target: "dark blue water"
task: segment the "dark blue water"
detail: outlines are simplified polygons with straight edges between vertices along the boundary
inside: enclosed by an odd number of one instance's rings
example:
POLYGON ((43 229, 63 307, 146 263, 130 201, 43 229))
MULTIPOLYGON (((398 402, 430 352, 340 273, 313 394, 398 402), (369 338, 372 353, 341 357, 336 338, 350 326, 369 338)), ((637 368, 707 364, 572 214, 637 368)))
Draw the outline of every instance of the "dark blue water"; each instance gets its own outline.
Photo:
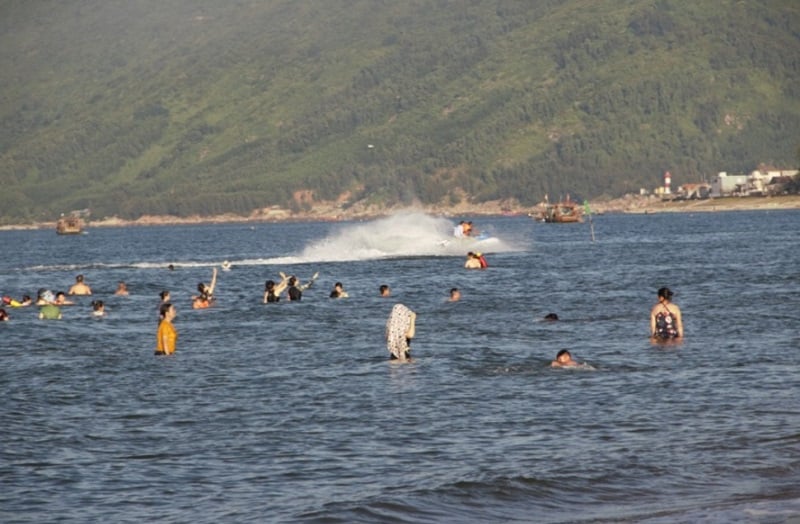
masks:
POLYGON ((480 244, 491 265, 485 272, 462 269, 466 246, 445 241, 451 222, 414 215, 369 223, 275 224, 96 229, 81 237, 61 237, 50 231, 0 231, 0 293, 17 297, 42 287, 65 291, 79 272, 108 305, 108 318, 91 319, 89 297, 79 297, 59 321, 39 321, 34 308, 10 310, 11 321, 0 325, 0 520, 4 522, 271 522, 797 522, 800 517, 800 268, 800 212, 783 211, 594 217, 596 243, 590 240, 589 225, 543 225, 526 218, 479 218, 475 224, 494 238, 480 244), (651 346, 647 316, 661 286, 670 286, 684 314, 686 340, 679 346, 651 346), (396 301, 418 312, 413 364, 389 364, 383 338, 385 319, 396 301), (171 357, 154 357, 158 291, 170 289, 177 308, 178 352, 171 357), (263 284, 279 271, 320 278, 299 303, 262 304, 263 284), (224 259, 234 268, 219 275, 216 308, 191 311, 190 295, 224 259), (553 370, 548 363, 562 347, 596 370, 553 370), (327 299, 335 281, 342 281, 350 299, 327 299), (119 279, 129 283, 130 297, 111 296, 119 279), (462 302, 446 303, 450 287, 462 288, 462 302), (392 286, 392 298, 377 297, 382 282, 392 286), (549 324, 539 319, 553 311, 563 320, 549 324))

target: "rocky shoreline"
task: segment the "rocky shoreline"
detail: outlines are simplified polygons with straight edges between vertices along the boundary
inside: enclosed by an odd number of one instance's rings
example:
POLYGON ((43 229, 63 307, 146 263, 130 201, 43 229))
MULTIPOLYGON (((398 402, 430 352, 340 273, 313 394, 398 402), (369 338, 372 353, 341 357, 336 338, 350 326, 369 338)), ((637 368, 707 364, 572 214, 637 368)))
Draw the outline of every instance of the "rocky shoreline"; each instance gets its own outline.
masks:
MULTIPOLYGON (((337 203, 317 203, 308 211, 295 213, 283 208, 273 207, 257 210, 247 216, 228 214, 209 216, 190 216, 186 217, 146 215, 134 220, 111 217, 90 221, 89 227, 121 227, 204 224, 239 223, 367 220, 405 211, 412 211, 447 217, 492 216, 505 215, 509 216, 528 215, 537 211, 537 207, 521 206, 515 201, 505 200, 475 204, 465 202, 451 206, 414 206, 385 208, 357 204, 346 208, 337 203)), ((666 200, 653 196, 628 195, 618 199, 589 202, 593 214, 618 213, 644 214, 680 212, 711 212, 757 210, 800 209, 800 195, 786 195, 767 197, 731 197, 701 200, 666 200)), ((55 221, 1 226, 0 230, 50 229, 55 227, 55 221)))

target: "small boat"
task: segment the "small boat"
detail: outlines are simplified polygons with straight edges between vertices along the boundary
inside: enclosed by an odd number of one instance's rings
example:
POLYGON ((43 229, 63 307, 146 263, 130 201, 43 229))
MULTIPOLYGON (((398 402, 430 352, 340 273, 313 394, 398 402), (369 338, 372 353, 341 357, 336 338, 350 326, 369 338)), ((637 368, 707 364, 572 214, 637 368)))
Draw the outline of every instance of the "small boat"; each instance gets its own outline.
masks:
POLYGON ((545 204, 537 217, 540 221, 548 223, 569 223, 582 222, 582 208, 580 204, 572 201, 568 199, 552 204, 549 203, 545 204))
POLYGON ((57 221, 56 228, 57 235, 74 235, 83 233, 83 220, 77 216, 62 217, 57 221))

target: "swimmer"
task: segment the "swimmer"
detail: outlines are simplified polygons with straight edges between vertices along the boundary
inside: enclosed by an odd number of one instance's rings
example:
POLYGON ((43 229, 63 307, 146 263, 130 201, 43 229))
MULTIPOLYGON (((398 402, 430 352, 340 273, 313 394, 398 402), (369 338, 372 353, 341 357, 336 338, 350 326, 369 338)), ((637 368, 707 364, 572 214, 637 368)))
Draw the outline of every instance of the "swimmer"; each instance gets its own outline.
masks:
POLYGON ((60 291, 56 293, 55 298, 55 304, 60 306, 67 305, 72 305, 76 304, 73 301, 67 300, 65 293, 62 291, 60 291))
POLYGON ((450 289, 449 295, 449 302, 455 302, 460 300, 461 298, 461 293, 459 289, 455 287, 450 289))
POLYGON ((168 270, 173 271, 174 271, 175 267, 173 264, 169 264, 168 266, 168 270))
POLYGON ((0 308, 0 322, 5 322, 10 320, 10 318, 7 312, 2 308, 0 308))
POLYGON ((55 303, 55 297, 51 291, 44 289, 46 290, 40 290, 39 299, 36 304, 41 306, 39 313, 39 319, 52 320, 62 319, 62 314, 60 308, 55 303))
POLYGON ((311 287, 316 279, 318 278, 319 274, 317 271, 306 284, 300 284, 296 276, 291 276, 288 281, 289 288, 288 292, 289 300, 292 301, 300 301, 302 298, 302 291, 303 291, 311 287))
POLYGON ((382 284, 379 288, 379 296, 382 297, 387 297, 391 296, 391 291, 390 287, 386 284, 382 284))
POLYGON ((390 359, 405 362, 411 360, 410 351, 410 341, 415 337, 415 327, 416 313, 411 310, 403 304, 398 303, 394 305, 386 324, 385 331, 385 335, 387 343, 387 348, 390 354, 390 359))
POLYGON ((120 281, 116 290, 113 295, 125 296, 129 296, 129 292, 127 288, 127 285, 124 281, 120 281))
POLYGON ((343 288, 343 284, 340 282, 336 282, 333 289, 330 294, 329 298, 348 298, 349 296, 347 292, 343 288))
POLYGON ((548 313, 548 314, 544 316, 544 320, 552 322, 553 321, 558 321, 559 319, 558 315, 555 313, 548 313))
POLYGON ((170 303, 161 304, 160 311, 160 321, 157 333, 157 347, 155 351, 155 355, 169 355, 174 353, 176 349, 176 343, 178 334, 172 323, 177 314, 174 306, 170 303))
POLYGON ((30 306, 33 302, 29 295, 24 295, 21 301, 18 301, 10 297, 6 296, 2 297, 3 304, 8 306, 12 308, 16 308, 30 306))
POLYGON ((476 254, 472 252, 468 252, 466 261, 464 265, 465 269, 482 269, 480 258, 476 254))
POLYGON ((85 283, 83 274, 80 274, 75 277, 76 283, 72 286, 71 286, 68 292, 69 295, 92 295, 92 291, 90 287, 85 283))
POLYGON ((91 302, 92 308, 92 317, 102 317, 106 316, 105 306, 103 300, 95 300, 91 302))
POLYGON ((212 271, 212 279, 210 284, 208 285, 202 282, 198 283, 197 288, 199 292, 199 295, 193 296, 192 309, 204 309, 210 307, 215 303, 215 299, 213 295, 217 279, 217 269, 215 266, 212 271))
POLYGON ((226 260, 222 262, 221 267, 223 271, 230 271, 231 267, 232 267, 230 262, 227 260, 226 260))
POLYGON ((569 351, 565 349, 561 349, 557 354, 556 359, 551 362, 551 367, 581 367, 582 364, 572 359, 572 357, 569 351))
POLYGON ((683 337, 683 327, 681 311, 679 307, 671 302, 673 293, 669 288, 663 287, 658 290, 658 303, 652 308, 650 316, 650 327, 651 339, 658 341, 662 341, 678 339, 683 337))
POLYGON ((281 281, 278 283, 272 280, 267 280, 265 283, 265 289, 263 303, 274 303, 279 302, 281 293, 288 287, 289 277, 281 272, 281 281))

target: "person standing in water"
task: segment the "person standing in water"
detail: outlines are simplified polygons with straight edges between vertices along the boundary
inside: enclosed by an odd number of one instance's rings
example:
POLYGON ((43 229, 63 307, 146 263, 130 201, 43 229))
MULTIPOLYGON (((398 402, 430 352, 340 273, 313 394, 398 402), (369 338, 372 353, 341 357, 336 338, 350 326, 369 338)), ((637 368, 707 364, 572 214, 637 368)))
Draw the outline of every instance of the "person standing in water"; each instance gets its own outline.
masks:
POLYGON ((113 295, 124 296, 128 296, 129 292, 127 288, 127 284, 123 281, 120 281, 116 290, 113 295))
POLYGON ((157 347, 155 351, 155 355, 169 355, 174 353, 176 349, 176 343, 178 334, 172 323, 177 314, 174 306, 170 303, 163 303, 160 308, 160 321, 157 333, 157 347))
POLYGON ((347 298, 349 297, 348 293, 344 290, 342 282, 336 282, 334 287, 329 296, 331 298, 347 298))
POLYGON ((410 341, 415 337, 415 327, 416 313, 401 303, 394 305, 386 324, 385 333, 387 344, 387 348, 390 354, 390 359, 405 362, 411 360, 410 349, 410 341))
POLYGON ((68 295, 92 295, 92 291, 90 287, 85 283, 83 274, 76 275, 76 282, 68 291, 68 295))
POLYGON ((317 271, 306 284, 300 284, 296 276, 291 276, 288 281, 289 288, 288 291, 288 296, 290 301, 300 301, 302 298, 302 292, 307 289, 311 287, 320 274, 317 271))
POLYGON ((280 272, 281 277, 281 281, 278 283, 270 279, 265 282, 265 288, 263 300, 263 303, 274 303, 279 302, 281 293, 288 287, 289 277, 282 272, 280 272))
POLYGON ((658 290, 658 303, 651 308, 650 321, 650 331, 652 339, 662 341, 678 339, 682 339, 684 335, 681 311, 678 305, 671 302, 673 293, 669 288, 663 287, 658 290))

